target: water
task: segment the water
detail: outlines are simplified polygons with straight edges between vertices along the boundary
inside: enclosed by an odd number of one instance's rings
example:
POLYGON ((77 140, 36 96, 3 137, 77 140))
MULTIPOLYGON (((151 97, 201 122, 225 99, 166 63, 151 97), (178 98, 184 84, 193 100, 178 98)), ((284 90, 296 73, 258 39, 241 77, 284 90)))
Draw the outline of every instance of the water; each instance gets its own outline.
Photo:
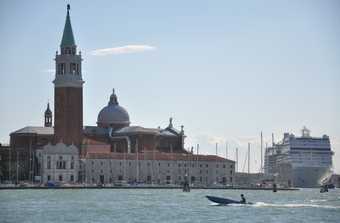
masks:
POLYGON ((35 223, 44 222, 150 222, 259 222, 328 222, 340 222, 340 189, 321 194, 318 189, 305 189, 298 191, 280 191, 276 193, 269 191, 223 190, 193 190, 189 193, 185 193, 178 190, 134 189, 95 189, 83 190, 76 189, 72 190, 0 190, 0 223, 29 222, 35 223), (217 206, 206 199, 204 195, 224 196, 230 198, 238 199, 241 193, 245 194, 247 201, 256 203, 252 205, 217 206))

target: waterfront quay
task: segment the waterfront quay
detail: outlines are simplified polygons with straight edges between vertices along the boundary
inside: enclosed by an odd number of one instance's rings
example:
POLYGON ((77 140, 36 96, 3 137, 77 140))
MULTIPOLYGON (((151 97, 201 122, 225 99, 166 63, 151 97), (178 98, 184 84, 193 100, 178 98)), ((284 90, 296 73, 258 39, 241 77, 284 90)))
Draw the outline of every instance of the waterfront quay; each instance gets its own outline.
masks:
MULTIPOLYGON (((184 188, 183 187, 175 185, 174 186, 160 185, 142 185, 120 186, 91 186, 85 185, 63 186, 56 186, 52 187, 44 186, 8 186, 0 185, 0 190, 22 190, 31 189, 35 190, 54 189, 174 189, 181 190, 184 188)), ((269 191, 274 189, 271 187, 241 187, 237 186, 221 187, 200 187, 196 186, 194 187, 190 187, 190 189, 199 190, 203 189, 204 190, 256 190, 260 190, 269 191)), ((299 188, 277 188, 277 191, 294 191, 299 190, 299 188)))

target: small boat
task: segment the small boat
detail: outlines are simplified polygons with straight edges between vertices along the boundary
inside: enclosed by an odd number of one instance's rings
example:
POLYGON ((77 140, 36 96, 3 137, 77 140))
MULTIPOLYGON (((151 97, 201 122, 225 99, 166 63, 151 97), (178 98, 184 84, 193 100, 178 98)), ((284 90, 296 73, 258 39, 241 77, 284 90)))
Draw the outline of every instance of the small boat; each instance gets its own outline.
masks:
POLYGON ((328 191, 328 186, 327 185, 323 185, 322 187, 321 185, 320 192, 321 193, 329 192, 328 191))
POLYGON ((213 196, 206 196, 207 198, 208 199, 213 202, 221 205, 236 204, 254 204, 250 202, 243 203, 239 201, 226 198, 217 197, 213 196))

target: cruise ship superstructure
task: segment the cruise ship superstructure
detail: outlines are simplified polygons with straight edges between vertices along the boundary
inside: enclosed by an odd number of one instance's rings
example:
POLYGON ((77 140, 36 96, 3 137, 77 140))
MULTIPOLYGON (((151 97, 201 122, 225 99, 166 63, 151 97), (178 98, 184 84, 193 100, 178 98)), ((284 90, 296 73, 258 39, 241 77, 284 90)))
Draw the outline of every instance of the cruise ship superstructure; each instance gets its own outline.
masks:
POLYGON ((302 187, 316 187, 320 186, 322 179, 329 175, 332 167, 332 157, 333 153, 331 149, 330 140, 328 136, 324 135, 321 137, 311 137, 308 129, 304 127, 302 130, 302 136, 297 138, 294 134, 285 133, 282 141, 278 143, 273 143, 273 146, 266 148, 265 159, 265 173, 274 175, 281 183, 287 184, 287 186, 302 187))

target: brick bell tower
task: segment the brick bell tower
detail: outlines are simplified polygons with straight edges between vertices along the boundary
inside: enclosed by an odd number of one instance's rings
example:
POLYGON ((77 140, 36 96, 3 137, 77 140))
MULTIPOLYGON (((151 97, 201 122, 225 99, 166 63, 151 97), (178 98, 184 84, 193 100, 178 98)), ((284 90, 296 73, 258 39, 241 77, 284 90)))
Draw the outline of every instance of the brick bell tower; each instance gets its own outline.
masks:
POLYGON ((81 63, 82 60, 80 51, 77 55, 77 47, 74 39, 69 12, 71 7, 67 4, 67 11, 66 20, 61 43, 60 48, 60 55, 57 50, 55 59, 56 63, 56 71, 55 80, 53 81, 55 89, 54 96, 54 100, 55 104, 54 109, 55 116, 54 123, 55 143, 62 142, 66 144, 73 144, 79 147, 82 141, 83 127, 83 87, 84 81, 82 80, 81 63))

